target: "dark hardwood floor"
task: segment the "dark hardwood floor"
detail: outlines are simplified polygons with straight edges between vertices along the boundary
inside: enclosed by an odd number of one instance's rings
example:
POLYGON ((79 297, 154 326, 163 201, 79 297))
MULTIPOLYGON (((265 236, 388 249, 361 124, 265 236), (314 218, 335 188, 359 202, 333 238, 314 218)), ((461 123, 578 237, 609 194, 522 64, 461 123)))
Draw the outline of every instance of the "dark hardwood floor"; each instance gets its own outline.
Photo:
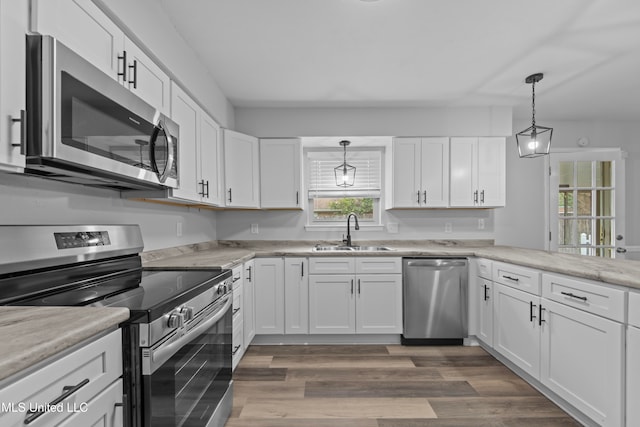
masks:
POLYGON ((580 425, 550 401, 479 347, 415 347, 375 345, 339 346, 312 345, 306 346, 251 346, 234 373, 234 409, 225 427, 350 427, 503 426, 576 426, 580 425))

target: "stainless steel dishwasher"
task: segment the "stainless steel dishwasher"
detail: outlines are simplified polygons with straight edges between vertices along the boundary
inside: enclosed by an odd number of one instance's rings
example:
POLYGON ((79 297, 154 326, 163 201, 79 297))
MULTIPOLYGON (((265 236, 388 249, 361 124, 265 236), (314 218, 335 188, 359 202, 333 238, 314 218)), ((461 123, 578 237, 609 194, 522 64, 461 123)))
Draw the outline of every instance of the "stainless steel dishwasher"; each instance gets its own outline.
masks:
POLYGON ((462 344, 463 338, 467 338, 468 278, 468 261, 464 258, 403 258, 403 299, 404 319, 402 343, 406 345, 417 345, 425 344, 436 345, 449 345, 462 344))

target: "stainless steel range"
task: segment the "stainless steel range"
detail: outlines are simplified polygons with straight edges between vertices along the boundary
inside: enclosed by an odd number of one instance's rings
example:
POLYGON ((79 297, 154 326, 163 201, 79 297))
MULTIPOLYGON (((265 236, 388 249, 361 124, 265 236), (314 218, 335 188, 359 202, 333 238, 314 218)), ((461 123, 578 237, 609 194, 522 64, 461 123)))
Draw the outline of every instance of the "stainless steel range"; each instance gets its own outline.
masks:
POLYGON ((134 225, 65 226, 0 226, 0 305, 74 306, 103 306, 126 307, 131 311, 130 319, 123 326, 125 418, 125 425, 137 427, 190 426, 194 427, 223 426, 230 412, 232 400, 231 367, 232 304, 230 271, 219 269, 186 270, 142 268, 139 252, 144 248, 139 227, 134 225))

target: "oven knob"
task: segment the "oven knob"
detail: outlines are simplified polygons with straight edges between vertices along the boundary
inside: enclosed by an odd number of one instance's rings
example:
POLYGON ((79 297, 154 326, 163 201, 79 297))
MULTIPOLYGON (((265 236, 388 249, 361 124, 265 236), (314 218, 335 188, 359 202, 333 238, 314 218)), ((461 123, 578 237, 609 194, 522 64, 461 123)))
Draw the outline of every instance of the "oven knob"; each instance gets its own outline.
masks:
POLYGON ((218 295, 222 295, 226 293, 227 292, 227 288, 225 284, 220 284, 217 289, 217 293, 218 295))
POLYGON ((184 321, 188 321, 192 319, 193 319, 193 311, 194 313, 193 307, 185 306, 180 309, 180 314, 183 316, 184 320, 184 321))
POLYGON ((178 328, 184 326, 184 318, 182 314, 178 313, 173 313, 169 316, 168 323, 168 327, 173 328, 178 328))

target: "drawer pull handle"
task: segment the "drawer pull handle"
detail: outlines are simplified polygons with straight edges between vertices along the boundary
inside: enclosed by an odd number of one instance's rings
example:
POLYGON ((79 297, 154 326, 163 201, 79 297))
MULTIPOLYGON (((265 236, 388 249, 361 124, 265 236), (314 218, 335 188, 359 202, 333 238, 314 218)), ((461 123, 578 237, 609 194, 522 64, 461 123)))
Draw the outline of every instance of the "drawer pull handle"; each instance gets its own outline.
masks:
POLYGON ((561 291, 561 294, 569 297, 581 300, 585 302, 587 301, 587 297, 585 296, 579 296, 572 293, 568 292, 561 291))
POLYGON ((233 350, 232 355, 234 355, 238 352, 241 347, 241 345, 236 345, 238 346, 235 346, 233 350))
POLYGON ((232 313, 232 315, 234 315, 238 312, 240 311, 240 307, 236 308, 235 308, 232 313))
POLYGON ((510 276, 503 275, 503 278, 518 282, 519 280, 519 278, 515 278, 510 276))
POLYGON ((484 287, 484 301, 487 301, 489 298, 488 293, 489 287, 487 285, 483 285, 484 287))
POLYGON ((542 316, 543 312, 544 311, 547 309, 543 308, 542 304, 540 304, 539 307, 538 325, 541 327, 543 322, 546 322, 546 320, 544 320, 542 316))
POLYGON ((238 274, 238 276, 233 278, 233 283, 238 282, 236 281, 240 280, 240 276, 238 274))
MULTIPOLYGON (((56 406, 76 392, 90 382, 88 378, 82 381, 74 386, 64 386, 63 389, 63 394, 62 394, 48 404, 43 406, 44 408, 56 406)), ((45 411, 33 411, 29 410, 25 419, 23 423, 26 425, 30 424, 41 416, 47 412, 45 411)))

